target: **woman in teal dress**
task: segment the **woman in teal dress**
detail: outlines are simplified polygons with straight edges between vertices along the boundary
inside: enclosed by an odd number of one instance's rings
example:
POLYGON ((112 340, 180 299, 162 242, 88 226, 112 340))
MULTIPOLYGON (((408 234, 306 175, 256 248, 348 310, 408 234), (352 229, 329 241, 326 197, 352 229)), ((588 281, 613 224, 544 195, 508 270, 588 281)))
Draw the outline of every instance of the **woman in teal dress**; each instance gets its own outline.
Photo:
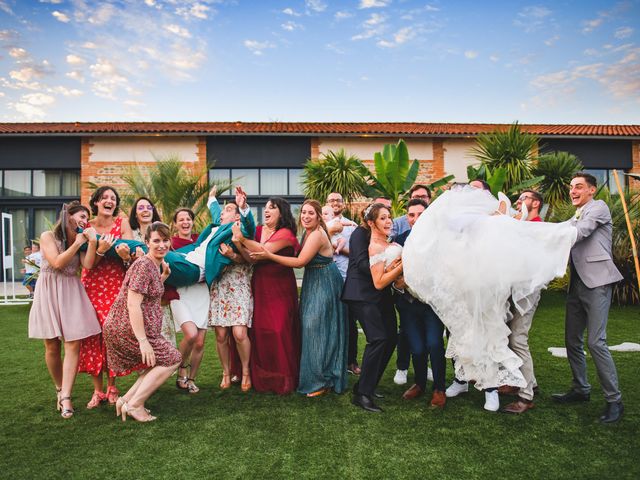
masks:
POLYGON ((298 392, 311 397, 319 396, 333 389, 337 393, 342 393, 347 387, 347 341, 348 329, 346 308, 340 299, 343 281, 339 271, 333 261, 333 249, 322 217, 321 206, 316 200, 306 200, 301 207, 299 223, 305 230, 301 251, 297 257, 288 257, 276 255, 264 249, 251 253, 251 258, 271 260, 286 266, 296 268, 305 267, 300 303, 300 314, 302 343, 298 392))

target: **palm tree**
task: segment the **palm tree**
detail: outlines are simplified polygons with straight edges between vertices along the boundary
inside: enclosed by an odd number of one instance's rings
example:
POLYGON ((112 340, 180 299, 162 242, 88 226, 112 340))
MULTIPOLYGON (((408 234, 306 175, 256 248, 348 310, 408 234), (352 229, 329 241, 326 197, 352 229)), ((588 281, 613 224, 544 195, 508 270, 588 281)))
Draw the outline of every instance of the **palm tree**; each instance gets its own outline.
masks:
POLYGON ((345 202, 349 203, 362 195, 366 187, 365 177, 369 171, 355 155, 348 155, 343 148, 335 152, 330 150, 319 159, 309 159, 303 167, 302 180, 305 197, 316 199, 323 203, 331 192, 337 192, 341 194, 345 202))
POLYGON ((532 173, 537 176, 542 176, 545 178, 540 181, 539 187, 546 203, 548 204, 551 210, 562 203, 569 201, 569 185, 574 174, 583 169, 583 167, 579 159, 574 155, 567 152, 552 152, 540 156, 537 163, 532 169, 532 173))
MULTIPOLYGON (((207 206, 208 192, 210 187, 207 182, 208 168, 193 172, 187 169, 177 156, 170 155, 160 159, 156 159, 157 163, 143 169, 139 165, 129 168, 122 178, 129 187, 129 192, 123 194, 122 202, 124 211, 131 207, 136 198, 143 196, 150 198, 156 206, 162 218, 166 221, 171 221, 170 216, 178 207, 187 207, 192 209, 196 215, 195 229, 201 231, 210 221, 208 217, 207 206)), ((230 182, 214 182, 218 188, 218 195, 231 188, 230 182)))
POLYGON ((497 130, 492 133, 478 135, 476 146, 471 149, 471 154, 492 171, 496 170, 501 167, 506 170, 504 189, 510 191, 517 185, 521 185, 532 177, 532 170, 535 159, 535 154, 538 144, 538 137, 533 135, 522 132, 516 121, 507 131, 497 130))

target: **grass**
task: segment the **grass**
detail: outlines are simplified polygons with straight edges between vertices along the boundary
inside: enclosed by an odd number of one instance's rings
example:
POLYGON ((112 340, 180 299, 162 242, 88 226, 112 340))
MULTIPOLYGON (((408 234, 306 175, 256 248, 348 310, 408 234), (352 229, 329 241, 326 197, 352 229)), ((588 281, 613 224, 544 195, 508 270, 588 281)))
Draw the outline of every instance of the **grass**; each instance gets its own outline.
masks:
MULTIPOLYGON (((475 390, 448 403, 444 411, 427 409, 427 396, 409 403, 399 398, 405 387, 393 385, 394 363, 389 366, 382 383, 384 415, 368 414, 350 405, 349 394, 308 399, 296 394, 283 397, 256 393, 242 394, 237 387, 222 393, 217 387, 221 375, 212 334, 209 338, 202 373, 197 382, 202 391, 193 397, 177 392, 171 380, 147 404, 160 419, 150 425, 116 420, 113 409, 106 406, 88 412, 84 407, 91 395, 91 383, 85 375, 78 376, 74 396, 77 413, 71 420, 63 420, 54 411, 55 393, 44 364, 42 342, 27 339, 28 306, 0 307, 0 432, 0 475, 4 478, 307 478, 501 478, 618 478, 640 478, 639 420, 638 353, 614 353, 625 403, 626 414, 618 425, 602 425, 597 421, 604 404, 591 361, 588 368, 593 386, 592 402, 574 406, 555 405, 549 394, 568 389, 571 374, 566 360, 552 357, 545 349, 563 344, 564 297, 550 292, 543 297, 531 333, 531 344, 540 390, 535 409, 520 416, 486 413, 482 408, 484 396, 475 390)), ((640 308, 612 308, 608 329, 610 345, 626 341, 640 342, 640 308)), ((120 388, 130 385, 134 377, 120 380, 120 388)))

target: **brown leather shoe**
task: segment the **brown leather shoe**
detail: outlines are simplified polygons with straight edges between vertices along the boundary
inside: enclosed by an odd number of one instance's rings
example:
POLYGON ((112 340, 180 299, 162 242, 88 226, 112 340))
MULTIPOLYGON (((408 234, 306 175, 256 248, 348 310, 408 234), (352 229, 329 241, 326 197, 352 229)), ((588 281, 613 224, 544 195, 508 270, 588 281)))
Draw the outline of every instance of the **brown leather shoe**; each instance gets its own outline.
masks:
POLYGON ((519 397, 518 400, 505 406, 502 410, 503 413, 519 414, 523 413, 530 409, 534 408, 534 405, 532 401, 526 400, 519 397))
POLYGON ((424 393, 422 389, 417 384, 413 384, 408 390, 406 390, 402 396, 403 399, 407 400, 411 400, 416 398, 420 396, 424 393))
POLYGON ((503 385, 498 388, 498 393, 501 395, 509 395, 514 396, 518 394, 520 389, 519 387, 511 386, 507 385, 503 385))
POLYGON ((431 402, 431 407, 442 408, 444 408, 446 403, 446 395, 444 391, 441 391, 435 390, 432 397, 431 402))

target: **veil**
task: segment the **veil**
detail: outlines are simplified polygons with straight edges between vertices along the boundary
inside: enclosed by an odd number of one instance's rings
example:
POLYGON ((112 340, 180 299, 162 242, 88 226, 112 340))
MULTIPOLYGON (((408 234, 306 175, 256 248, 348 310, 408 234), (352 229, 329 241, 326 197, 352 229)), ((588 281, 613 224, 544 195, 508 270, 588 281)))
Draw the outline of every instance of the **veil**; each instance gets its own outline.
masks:
POLYGON ((446 356, 453 359, 458 380, 474 380, 478 389, 507 385, 526 386, 519 368, 522 362, 508 347, 509 328, 506 323, 511 317, 510 304, 522 313, 532 308, 531 298, 554 278, 565 274, 570 250, 576 238, 576 229, 567 223, 559 224, 519 221, 505 215, 493 215, 499 203, 489 192, 471 187, 465 186, 441 194, 419 218, 407 240, 403 252, 404 278, 411 292, 422 301, 431 305, 451 334, 446 356))

